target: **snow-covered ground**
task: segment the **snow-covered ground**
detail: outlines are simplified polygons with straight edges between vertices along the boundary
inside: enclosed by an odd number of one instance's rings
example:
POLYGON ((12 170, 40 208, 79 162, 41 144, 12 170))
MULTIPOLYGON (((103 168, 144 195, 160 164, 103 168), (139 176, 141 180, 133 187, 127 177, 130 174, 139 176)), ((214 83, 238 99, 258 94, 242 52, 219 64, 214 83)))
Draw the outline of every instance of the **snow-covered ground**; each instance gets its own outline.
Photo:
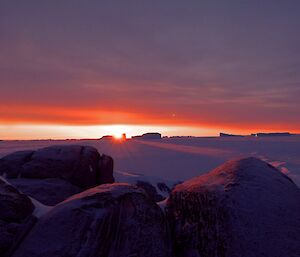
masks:
POLYGON ((300 186, 300 136, 293 136, 291 137, 279 137, 257 138, 253 137, 235 138, 197 138, 193 137, 175 138, 165 138, 161 140, 151 141, 147 141, 129 140, 125 142, 121 142, 105 140, 72 140, 58 141, 54 140, 42 141, 0 141, 0 157, 15 151, 29 149, 35 149, 51 145, 62 144, 77 144, 90 145, 96 147, 100 153, 105 153, 112 156, 115 161, 115 170, 118 171, 117 178, 121 182, 128 182, 137 178, 136 176, 145 176, 152 180, 160 178, 168 183, 182 181, 204 173, 214 168, 230 159, 251 156, 256 156, 271 163, 292 178, 297 185, 300 186))

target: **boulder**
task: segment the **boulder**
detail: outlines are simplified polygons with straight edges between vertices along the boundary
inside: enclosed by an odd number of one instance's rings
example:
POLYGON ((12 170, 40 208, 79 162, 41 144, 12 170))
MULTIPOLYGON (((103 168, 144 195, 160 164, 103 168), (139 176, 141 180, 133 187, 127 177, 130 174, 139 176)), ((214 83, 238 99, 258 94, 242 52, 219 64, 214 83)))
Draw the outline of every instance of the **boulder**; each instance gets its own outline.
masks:
POLYGON ((68 181, 77 186, 84 188, 92 187, 98 184, 97 178, 99 171, 98 163, 100 156, 98 152, 95 148, 85 146, 73 145, 66 146, 53 146, 41 149, 33 153, 30 161, 24 164, 21 174, 21 177, 26 178, 37 178, 41 179, 46 178, 60 178, 68 181))
POLYGON ((122 256, 165 257, 170 256, 170 247, 165 218, 160 208, 138 187, 123 183, 116 183, 114 184, 105 184, 88 190, 73 196, 56 206, 39 220, 35 227, 23 242, 13 256, 16 257, 73 257, 103 256, 118 257, 122 256))
POLYGON ((35 219, 32 214, 34 207, 30 199, 26 195, 22 194, 12 186, 0 179, 0 256, 2 257, 7 256, 11 253, 21 240, 31 228, 35 222, 35 219))
POLYGON ((153 185, 146 181, 142 181, 138 180, 136 183, 136 185, 144 190, 151 199, 155 202, 159 202, 165 199, 164 197, 159 194, 158 193, 156 189, 153 185))
POLYGON ((27 162, 30 161, 32 154, 33 156, 34 151, 28 150, 30 151, 21 151, 15 152, 4 157, 0 159, 0 175, 4 175, 8 178, 15 178, 19 176, 21 174, 23 165, 27 162))
POLYGON ((71 145, 65 145, 63 146, 52 146, 37 150, 38 151, 27 151, 17 152, 4 157, 0 161, 0 174, 6 174, 7 178, 26 178, 35 179, 58 178, 68 181, 74 185, 84 189, 90 188, 103 183, 114 183, 113 172, 113 161, 111 157, 105 156, 101 156, 95 148, 89 146, 71 145))
POLYGON ((75 194, 79 193, 84 190, 76 186, 65 180, 60 179, 56 178, 42 179, 32 179, 20 178, 18 179, 10 179, 9 182, 15 187, 23 193, 37 200, 43 204, 52 206, 57 204, 65 200, 69 197, 75 194))
POLYGON ((167 184, 163 182, 161 182, 157 183, 157 185, 158 189, 162 192, 166 192, 164 193, 169 194, 171 193, 171 189, 170 188, 167 184))
POLYGON ((142 188, 148 195, 153 201, 158 202, 162 201, 168 197, 170 193, 172 188, 178 183, 173 181, 169 181, 158 177, 147 176, 142 174, 130 172, 115 171, 114 175, 116 182, 127 183, 135 185, 142 188))
POLYGON ((112 157, 108 156, 103 154, 103 155, 100 156, 99 165, 99 181, 101 181, 101 184, 109 183, 113 183, 114 181, 113 171, 114 169, 114 163, 112 157))
POLYGON ((174 237, 174 246, 175 256, 186 257, 194 256, 209 257, 261 257, 277 257, 286 256, 293 257, 300 256, 300 189, 285 175, 271 165, 256 158, 246 158, 228 162, 207 174, 190 180, 176 186, 173 190, 168 201, 166 209, 174 237))

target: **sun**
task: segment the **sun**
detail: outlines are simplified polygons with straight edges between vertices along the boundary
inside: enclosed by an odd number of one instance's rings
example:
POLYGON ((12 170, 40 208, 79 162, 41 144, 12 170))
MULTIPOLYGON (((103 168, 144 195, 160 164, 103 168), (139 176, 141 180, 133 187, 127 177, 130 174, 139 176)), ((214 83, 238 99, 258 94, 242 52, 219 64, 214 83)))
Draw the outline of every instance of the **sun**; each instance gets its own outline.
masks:
POLYGON ((127 125, 108 125, 110 126, 105 126, 105 131, 107 131, 107 134, 112 136, 114 140, 121 142, 126 140, 126 135, 131 129, 131 127, 127 125))
POLYGON ((113 135, 114 139, 121 140, 123 137, 123 133, 119 132, 115 132, 113 135))

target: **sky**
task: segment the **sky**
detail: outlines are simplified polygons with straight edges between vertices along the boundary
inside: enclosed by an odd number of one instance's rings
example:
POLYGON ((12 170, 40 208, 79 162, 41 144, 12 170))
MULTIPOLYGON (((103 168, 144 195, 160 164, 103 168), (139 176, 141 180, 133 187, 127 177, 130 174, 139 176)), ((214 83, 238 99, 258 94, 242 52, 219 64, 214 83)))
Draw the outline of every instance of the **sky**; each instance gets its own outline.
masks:
POLYGON ((107 128, 129 130, 131 134, 160 130, 166 135, 214 135, 221 131, 237 133, 248 133, 262 131, 283 131, 300 132, 300 84, 300 0, 253 0, 249 1, 235 0, 184 0, 166 0, 162 1, 134 0, 120 1, 64 0, 32 1, 0 0, 0 138, 5 139, 97 137, 110 132, 107 128))

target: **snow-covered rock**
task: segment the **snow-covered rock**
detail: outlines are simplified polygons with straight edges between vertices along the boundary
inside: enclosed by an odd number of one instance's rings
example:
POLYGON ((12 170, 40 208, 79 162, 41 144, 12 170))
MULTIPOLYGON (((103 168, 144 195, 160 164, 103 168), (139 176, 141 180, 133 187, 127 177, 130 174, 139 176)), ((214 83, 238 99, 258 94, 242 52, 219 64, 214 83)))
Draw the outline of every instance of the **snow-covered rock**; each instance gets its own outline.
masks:
POLYGON ((31 228, 35 222, 35 219, 32 215, 34 207, 30 199, 25 195, 21 193, 12 186, 8 184, 0 178, 0 257, 7 256, 12 252, 19 242, 23 237, 31 228))
POLYGON ((71 257, 75 256, 82 257, 99 256, 122 257, 120 256, 166 257, 170 256, 170 244, 164 215, 160 208, 138 187, 123 183, 116 183, 114 184, 106 184, 93 188, 71 197, 56 206, 51 210, 40 218, 38 222, 31 232, 23 242, 13 256, 16 257, 71 257))
POLYGON ((284 256, 295 257, 300 257, 300 190, 289 178, 271 165, 256 158, 246 158, 228 162, 205 175, 197 177, 176 186, 169 198, 167 205, 167 215, 173 229, 176 256, 185 257, 190 256, 217 257, 280 257, 284 256))

